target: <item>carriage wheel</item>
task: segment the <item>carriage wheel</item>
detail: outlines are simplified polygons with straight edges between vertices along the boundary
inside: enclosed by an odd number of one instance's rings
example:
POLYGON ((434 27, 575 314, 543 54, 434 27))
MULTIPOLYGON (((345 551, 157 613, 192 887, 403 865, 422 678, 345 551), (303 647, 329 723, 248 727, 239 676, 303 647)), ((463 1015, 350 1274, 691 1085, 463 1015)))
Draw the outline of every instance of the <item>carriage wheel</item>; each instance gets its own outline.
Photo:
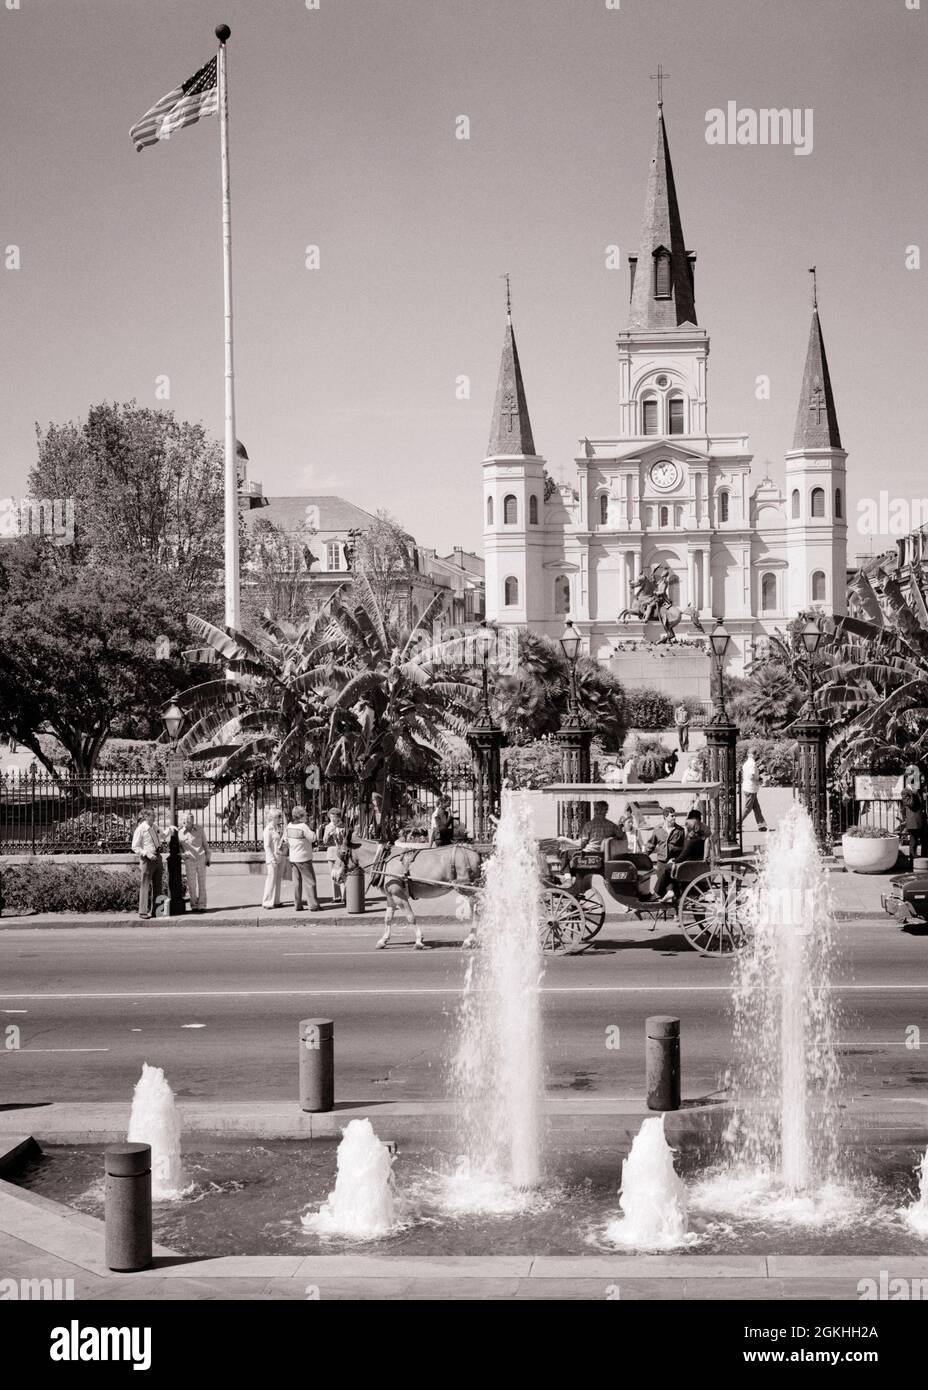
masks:
POLYGON ((757 873, 752 865, 743 863, 718 865, 705 871, 687 885, 678 904, 678 918, 680 927, 691 946, 703 954, 721 956, 742 949, 749 937, 753 902, 752 883, 757 873))
POLYGON ((539 899, 541 945, 544 952, 554 954, 573 954, 584 950, 589 939, 585 932, 585 915, 582 903, 564 888, 544 888, 539 899))
POLYGON ((584 931, 584 938, 588 943, 598 934, 604 923, 606 911, 604 899, 599 891, 591 887, 579 895, 578 900, 582 906, 585 920, 584 931))

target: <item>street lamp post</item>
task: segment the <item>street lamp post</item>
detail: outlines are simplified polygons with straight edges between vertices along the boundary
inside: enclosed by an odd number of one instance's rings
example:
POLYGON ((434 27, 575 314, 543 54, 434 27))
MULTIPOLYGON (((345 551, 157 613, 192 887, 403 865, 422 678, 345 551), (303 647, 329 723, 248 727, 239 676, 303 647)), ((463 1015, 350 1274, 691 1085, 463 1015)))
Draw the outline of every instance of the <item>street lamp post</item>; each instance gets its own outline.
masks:
POLYGON ((819 623, 813 618, 808 618, 800 633, 806 659, 807 695, 795 726, 795 730, 799 748, 798 793, 810 816, 820 848, 826 852, 829 848, 826 766, 826 752, 828 724, 821 716, 817 708, 814 681, 814 658, 824 635, 819 623))
POLYGON ((721 790, 718 802, 708 804, 710 838, 716 838, 722 850, 732 851, 740 848, 740 828, 738 823, 736 754, 738 729, 729 716, 725 704, 724 681, 724 660, 732 638, 720 618, 709 636, 716 675, 712 714, 707 722, 705 730, 708 758, 708 780, 720 782, 721 790))
MULTIPOLYGON (((169 766, 169 802, 170 836, 167 860, 169 903, 169 916, 183 915, 186 910, 181 856, 177 822, 177 785, 174 766, 169 766)), ((171 744, 171 764, 173 764, 178 740, 184 721, 184 711, 173 701, 163 712, 162 717, 166 732, 171 744)))
POLYGON ((474 791, 474 835, 477 842, 489 843, 493 838, 492 819, 500 814, 501 784, 501 751, 505 738, 504 732, 494 723, 489 704, 489 651, 495 636, 492 630, 481 626, 476 635, 481 645, 482 699, 477 721, 467 730, 467 740, 472 752, 476 776, 474 791))
MULTIPOLYGON (((583 640, 569 617, 559 643, 568 665, 568 707, 566 715, 559 728, 557 737, 561 750, 561 780, 566 783, 587 783, 590 779, 590 748, 594 732, 583 724, 577 691, 576 666, 583 640)), ((577 838, 584 820, 589 818, 589 803, 572 801, 565 805, 566 825, 563 829, 569 838, 577 838)))

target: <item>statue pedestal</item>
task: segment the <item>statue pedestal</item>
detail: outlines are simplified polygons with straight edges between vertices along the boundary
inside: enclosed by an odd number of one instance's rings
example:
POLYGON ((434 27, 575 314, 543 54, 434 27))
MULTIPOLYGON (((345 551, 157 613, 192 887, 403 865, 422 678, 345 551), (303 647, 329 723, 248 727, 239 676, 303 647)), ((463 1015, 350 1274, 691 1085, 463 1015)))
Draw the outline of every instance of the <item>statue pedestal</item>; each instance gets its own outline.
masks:
MULTIPOLYGON (((608 663, 609 669, 627 690, 650 688, 660 689, 672 698, 684 696, 707 702, 711 697, 711 664, 708 654, 697 649, 668 643, 661 646, 642 646, 641 651, 617 652, 608 663)), ((659 625, 648 624, 645 630, 646 636, 659 635, 659 625)))

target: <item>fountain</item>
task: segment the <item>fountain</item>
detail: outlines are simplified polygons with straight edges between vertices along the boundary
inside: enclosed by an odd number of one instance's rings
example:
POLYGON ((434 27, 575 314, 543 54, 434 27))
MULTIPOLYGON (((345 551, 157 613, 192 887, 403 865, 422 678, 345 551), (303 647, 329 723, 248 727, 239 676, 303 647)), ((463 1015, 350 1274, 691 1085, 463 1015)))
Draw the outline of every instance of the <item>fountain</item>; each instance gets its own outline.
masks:
POLYGON ((181 1159, 180 1124, 173 1092, 162 1069, 144 1063, 141 1075, 134 1092, 127 1136, 128 1141, 150 1144, 152 1152, 152 1197, 157 1200, 172 1200, 181 1197, 189 1188, 181 1159))
POLYGON ((304 1229, 326 1236, 344 1236, 356 1239, 377 1239, 393 1233, 399 1226, 403 1203, 396 1193, 393 1169, 393 1155, 389 1147, 377 1137, 368 1118, 349 1121, 337 1150, 337 1171, 335 1187, 318 1212, 302 1215, 301 1220, 304 1229))
POLYGON ((726 1169, 697 1185, 692 1205, 782 1221, 820 1224, 846 1219, 857 1201, 849 1188, 841 1182, 838 1160, 838 1113, 837 1012, 830 985, 834 962, 834 917, 829 880, 808 812, 796 802, 781 820, 765 856, 748 912, 751 931, 748 945, 733 963, 734 1064, 731 1078, 735 1110, 726 1138, 730 1156, 726 1169))
POLYGON ((783 818, 761 868, 752 915, 752 941, 736 961, 733 984, 735 1056, 736 1156, 748 1168, 774 1175, 786 1192, 801 1193, 834 1175, 837 1152, 837 1066, 835 1004, 829 987, 833 963, 834 916, 829 881, 808 813, 797 802, 783 818))
POLYGON ((928 1236, 928 1150, 927 1148, 919 1167, 919 1195, 911 1205, 901 1210, 900 1214, 907 1225, 919 1234, 928 1236))
POLYGON ((459 1102, 461 1158, 448 1190, 449 1203, 458 1209, 505 1211, 518 1208, 540 1181, 543 1077, 540 981, 543 970, 538 908, 541 887, 530 804, 523 794, 506 791, 496 835, 494 854, 486 866, 486 890, 479 929, 479 949, 468 964, 458 1019, 458 1040, 452 1067, 452 1087, 459 1102))
POLYGON ((696 1235, 687 1236, 687 1197, 685 1184, 675 1170, 672 1150, 664 1136, 664 1119, 663 1115, 645 1119, 633 1142, 627 1159, 623 1160, 620 1205, 625 1217, 612 1221, 603 1234, 608 1243, 652 1250, 675 1248, 695 1241, 696 1235))

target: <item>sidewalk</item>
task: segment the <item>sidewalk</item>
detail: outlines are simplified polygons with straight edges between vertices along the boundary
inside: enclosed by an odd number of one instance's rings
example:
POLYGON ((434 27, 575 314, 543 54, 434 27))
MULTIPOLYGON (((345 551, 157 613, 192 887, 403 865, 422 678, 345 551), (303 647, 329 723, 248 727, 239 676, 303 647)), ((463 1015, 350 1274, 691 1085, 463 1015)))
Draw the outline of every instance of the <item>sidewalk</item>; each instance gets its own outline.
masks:
MULTIPOLYGON (((364 914, 354 915, 331 903, 331 888, 325 868, 317 864, 317 882, 323 909, 319 912, 294 912, 288 884, 284 886, 290 900, 277 909, 265 910, 260 907, 264 876, 248 874, 213 874, 208 881, 208 908, 206 914, 142 920, 134 913, 44 914, 16 917, 5 915, 0 920, 0 932, 11 929, 61 927, 112 927, 137 928, 302 926, 307 927, 357 926, 371 930, 383 923, 385 900, 379 893, 369 896, 364 914)), ((891 875, 866 875, 847 873, 839 861, 832 868, 831 879, 836 911, 842 921, 886 920, 888 927, 896 925, 884 914, 879 897, 887 892, 891 875)), ((414 904, 417 920, 428 926, 445 924, 464 936, 468 925, 456 919, 457 894, 451 893, 414 904)), ((625 922, 640 927, 641 923, 618 911, 607 896, 607 921, 604 932, 625 922)), ((398 930, 406 930, 406 924, 398 912, 395 925, 398 930)))

